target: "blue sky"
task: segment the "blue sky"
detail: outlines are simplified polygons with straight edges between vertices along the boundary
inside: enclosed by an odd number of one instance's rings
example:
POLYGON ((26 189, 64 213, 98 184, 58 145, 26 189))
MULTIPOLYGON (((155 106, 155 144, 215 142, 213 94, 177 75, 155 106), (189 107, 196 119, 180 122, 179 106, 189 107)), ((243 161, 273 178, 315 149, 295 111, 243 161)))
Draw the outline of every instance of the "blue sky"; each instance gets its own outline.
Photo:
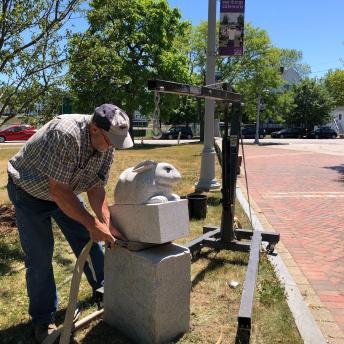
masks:
MULTIPOLYGON (((280 48, 287 48, 299 50, 303 52, 303 62, 307 63, 311 66, 312 72, 311 77, 320 77, 325 74, 328 69, 344 68, 344 0, 329 0, 325 1, 319 0, 246 0, 245 21, 250 22, 253 26, 265 29, 268 33, 274 45, 280 48)), ((190 20, 195 26, 202 20, 207 20, 208 12, 208 0, 168 0, 171 7, 178 7, 181 11, 184 20, 190 20)), ((218 19, 219 17, 219 5, 220 1, 217 1, 218 5, 218 19)))

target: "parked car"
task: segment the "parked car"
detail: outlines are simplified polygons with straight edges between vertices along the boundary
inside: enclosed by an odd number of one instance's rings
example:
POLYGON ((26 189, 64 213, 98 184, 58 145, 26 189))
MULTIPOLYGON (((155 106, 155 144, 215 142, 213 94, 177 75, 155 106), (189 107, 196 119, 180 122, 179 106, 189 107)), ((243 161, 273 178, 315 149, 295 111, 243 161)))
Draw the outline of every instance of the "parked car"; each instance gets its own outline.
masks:
POLYGON ((23 141, 28 140, 31 136, 35 134, 37 130, 33 126, 24 124, 20 125, 11 125, 1 130, 0 131, 0 143, 2 143, 6 141, 23 141))
POLYGON ((193 133, 191 128, 187 126, 174 126, 170 128, 167 131, 163 132, 160 138, 163 139, 177 139, 180 132, 180 138, 183 139, 192 139, 193 137, 193 133))
POLYGON ((305 134, 304 129, 298 128, 287 128, 277 131, 271 133, 271 138, 302 138, 305 134))
POLYGON ((329 127, 322 127, 312 131, 307 134, 307 138, 313 138, 317 139, 326 138, 336 138, 337 136, 337 132, 333 129, 329 127))
MULTIPOLYGON (((241 131, 241 137, 244 139, 254 139, 256 134, 256 128, 254 127, 243 127, 241 131)), ((265 138, 266 134, 265 130, 261 128, 259 130, 259 138, 265 138)))

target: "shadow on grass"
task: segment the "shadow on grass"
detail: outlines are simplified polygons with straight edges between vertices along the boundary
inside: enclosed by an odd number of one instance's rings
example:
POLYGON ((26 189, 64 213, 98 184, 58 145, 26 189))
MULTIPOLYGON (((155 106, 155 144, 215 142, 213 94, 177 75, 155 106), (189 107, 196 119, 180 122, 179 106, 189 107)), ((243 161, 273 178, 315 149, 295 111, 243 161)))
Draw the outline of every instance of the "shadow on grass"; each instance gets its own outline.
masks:
MULTIPOLYGON (((26 344, 36 343, 34 336, 33 325, 31 321, 27 321, 15 325, 3 330, 0 330, 0 344, 19 344, 17 343, 26 344)), ((63 309, 56 312, 55 316, 56 324, 59 325, 63 323, 66 311, 67 310, 63 309)), ((89 307, 93 302, 91 297, 82 300, 78 303, 79 309, 85 309, 89 307)), ((97 337, 94 337, 94 340, 86 343, 102 343, 102 341, 97 341, 97 337)), ((128 342, 113 342, 110 340, 106 343, 130 343, 128 342)), ((55 342, 58 343, 58 341, 55 342)))
MULTIPOLYGON (((82 311, 91 307, 95 305, 95 302, 91 296, 89 297, 85 297, 84 299, 80 300, 78 300, 77 304, 78 308, 82 311)), ((66 310, 66 308, 58 310, 55 314, 55 319, 57 326, 63 323, 64 321, 66 310)), ((81 319, 82 318, 78 319, 81 320, 81 319)))
POLYGON ((199 271, 192 281, 192 289, 194 289, 197 285, 199 283, 204 280, 205 277, 208 273, 216 270, 223 267, 224 264, 230 264, 240 266, 247 266, 247 260, 239 257, 232 259, 227 259, 215 257, 209 257, 209 254, 214 253, 211 250, 206 252, 201 252, 198 259, 208 259, 209 263, 203 270, 199 271))
MULTIPOLYGON (((82 341, 83 344, 96 344, 101 343, 122 344, 131 344, 134 342, 131 340, 122 333, 104 322, 105 321, 100 321, 91 328, 82 341)), ((170 344, 176 343, 181 336, 172 341, 169 341, 170 344)))
POLYGON ((10 266, 10 263, 14 261, 24 261, 24 255, 20 248, 19 247, 15 247, 11 246, 6 243, 2 241, 0 241, 0 276, 2 276, 8 273, 12 270, 10 266))
POLYGON ((4 330, 0 330, 0 343, 3 344, 15 344, 19 343, 26 344, 31 344, 35 343, 32 324, 31 321, 26 322, 18 324, 14 326, 8 328, 4 330))
POLYGON ((118 331, 104 322, 105 321, 100 321, 90 329, 85 336, 82 341, 83 344, 96 344, 101 343, 122 344, 131 344, 132 342, 122 334, 118 331))
POLYGON ((74 261, 71 259, 63 257, 60 253, 57 253, 54 257, 55 260, 58 264, 66 266, 64 265, 72 265, 71 271, 73 271, 74 267, 74 261))
POLYGON ((215 207, 221 204, 222 204, 222 198, 216 197, 208 197, 207 202, 208 205, 211 206, 215 206, 215 207))
POLYGON ((130 149, 133 150, 148 150, 160 148, 172 147, 175 145, 163 144, 136 144, 130 149))

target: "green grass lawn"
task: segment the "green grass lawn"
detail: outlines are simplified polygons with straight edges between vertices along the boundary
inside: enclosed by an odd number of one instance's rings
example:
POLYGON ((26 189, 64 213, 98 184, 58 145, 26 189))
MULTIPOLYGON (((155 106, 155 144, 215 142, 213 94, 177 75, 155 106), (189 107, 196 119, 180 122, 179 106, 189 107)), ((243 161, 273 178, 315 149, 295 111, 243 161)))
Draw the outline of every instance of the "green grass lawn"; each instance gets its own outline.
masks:
MULTIPOLYGON (((191 323, 190 330, 177 343, 235 343, 235 338, 238 312, 249 254, 205 249, 201 252, 200 258, 192 264, 191 323), (233 279, 240 283, 236 289, 231 289, 227 283, 233 279)), ((29 317, 27 313, 28 301, 26 295, 23 255, 19 243, 17 231, 0 236, 0 343, 33 343, 29 317)), ((286 302, 284 290, 279 283, 265 254, 262 252, 257 285, 251 343, 272 343, 297 344, 302 342, 286 302)), ((117 151, 107 188, 109 204, 113 203, 113 190, 119 175, 124 169, 146 159, 150 159, 172 163, 181 172, 183 179, 175 190, 178 195, 186 195, 194 190, 194 184, 198 181, 200 161, 201 145, 193 144, 167 147, 142 146, 126 151, 117 151)), ((55 226, 54 272, 60 298, 60 309, 57 315, 57 322, 61 324, 68 300, 70 281, 75 259, 68 245, 57 227, 55 226)), ((76 334, 75 338, 78 343, 131 343, 127 339, 99 319, 76 334)), ((221 215, 220 191, 207 194, 212 197, 212 202, 208 206, 206 220, 190 221, 191 236, 177 242, 182 243, 201 235, 203 224, 219 224, 221 215)), ((0 204, 9 203, 5 192, 7 160, 19 149, 2 146, 0 150, 0 204)), ((83 308, 83 316, 97 309, 90 302, 91 291, 84 277, 80 288, 79 301, 83 308)), ((244 228, 248 228, 248 221, 238 204, 236 214, 243 224, 244 228)), ((221 181, 219 165, 216 169, 217 178, 221 181)))

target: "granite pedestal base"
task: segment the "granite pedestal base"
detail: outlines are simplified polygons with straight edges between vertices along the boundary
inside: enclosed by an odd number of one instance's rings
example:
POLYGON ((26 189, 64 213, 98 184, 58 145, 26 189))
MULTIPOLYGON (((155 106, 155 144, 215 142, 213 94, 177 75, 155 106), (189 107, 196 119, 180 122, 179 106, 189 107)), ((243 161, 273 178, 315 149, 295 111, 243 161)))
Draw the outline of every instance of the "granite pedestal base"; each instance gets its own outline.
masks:
POLYGON ((191 262, 191 256, 188 249, 174 244, 166 244, 141 251, 132 251, 119 247, 107 249, 105 257, 104 311, 104 321, 121 332, 135 343, 146 344, 157 344, 166 343, 178 337, 188 331, 190 318, 191 262))

